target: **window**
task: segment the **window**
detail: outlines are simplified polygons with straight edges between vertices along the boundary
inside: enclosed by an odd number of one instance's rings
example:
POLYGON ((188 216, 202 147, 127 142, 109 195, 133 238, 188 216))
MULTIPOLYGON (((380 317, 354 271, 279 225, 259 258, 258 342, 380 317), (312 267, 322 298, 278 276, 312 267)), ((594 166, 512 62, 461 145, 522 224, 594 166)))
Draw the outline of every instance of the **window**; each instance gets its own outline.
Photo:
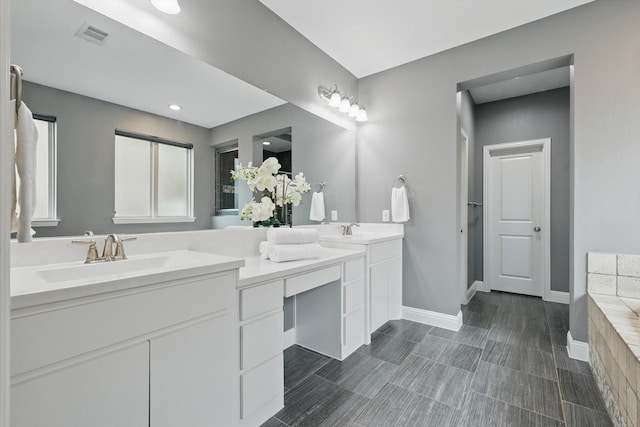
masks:
POLYGON ((234 181, 232 180, 230 172, 235 169, 238 163, 238 148, 236 143, 234 146, 228 146, 216 150, 215 159, 216 181, 215 185, 216 193, 216 215, 236 215, 238 212, 238 198, 234 181))
POLYGON ((32 222, 34 226, 54 226, 58 224, 56 200, 57 200, 56 165, 57 156, 56 135, 56 117, 34 114, 33 115, 38 134, 36 153, 36 206, 32 222))
POLYGON ((193 222, 193 183, 193 145, 168 141, 156 137, 140 135, 118 130, 115 136, 115 210, 113 222, 117 224, 155 222, 193 222))

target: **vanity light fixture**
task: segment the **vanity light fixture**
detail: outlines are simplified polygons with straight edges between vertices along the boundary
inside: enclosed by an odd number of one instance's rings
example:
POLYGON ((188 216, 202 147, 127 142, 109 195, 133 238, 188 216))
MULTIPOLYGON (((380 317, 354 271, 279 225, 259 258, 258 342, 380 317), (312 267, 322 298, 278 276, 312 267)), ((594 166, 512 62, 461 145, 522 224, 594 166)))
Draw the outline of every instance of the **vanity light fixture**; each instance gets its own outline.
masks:
POLYGON ((157 9, 164 13, 172 15, 178 14, 181 10, 177 0, 150 0, 151 4, 157 9))
POLYGON ((180 111, 182 107, 176 104, 170 104, 169 107, 171 110, 176 111, 180 111))
POLYGON ((356 119, 356 121, 367 121, 367 115, 363 105, 353 98, 355 97, 348 97, 345 92, 340 93, 336 85, 332 85, 329 89, 323 86, 318 86, 318 93, 321 99, 328 103, 330 107, 338 108, 338 111, 346 113, 351 117, 356 119))

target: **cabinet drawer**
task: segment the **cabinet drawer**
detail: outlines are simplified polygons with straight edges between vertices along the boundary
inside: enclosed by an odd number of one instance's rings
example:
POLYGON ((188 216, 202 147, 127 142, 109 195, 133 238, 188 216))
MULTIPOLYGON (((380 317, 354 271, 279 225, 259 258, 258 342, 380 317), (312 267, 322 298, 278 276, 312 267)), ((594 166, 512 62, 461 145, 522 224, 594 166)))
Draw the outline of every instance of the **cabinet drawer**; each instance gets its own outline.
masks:
POLYGON ((349 282, 360 279, 360 278, 364 277, 364 267, 365 269, 364 262, 365 264, 364 258, 360 258, 355 260, 346 262, 344 264, 344 282, 349 282))
POLYGON ((340 280, 341 276, 341 269, 340 265, 336 265, 296 276, 285 280, 285 297, 289 297, 306 291, 326 284, 336 280, 340 280))
POLYGON ((370 263, 375 264, 391 258, 401 257, 402 253, 402 242, 401 238, 396 240, 390 241, 376 244, 371 247, 370 251, 370 263))
POLYGON ((365 302, 364 279, 362 278, 359 280, 355 281, 345 284, 343 288, 344 296, 343 314, 347 314, 352 312, 357 309, 363 307, 365 302))
POLYGON ((247 419, 252 413, 271 400, 278 398, 282 399, 284 394, 284 372, 283 353, 280 354, 261 365, 241 375, 241 419, 247 419))
POLYGON ((281 311, 268 316, 243 325, 240 329, 241 339, 241 370, 249 369, 282 352, 283 348, 283 312, 281 311))
POLYGON ((264 284, 240 291, 240 320, 246 320, 252 317, 283 307, 283 290, 284 282, 281 280, 264 284))

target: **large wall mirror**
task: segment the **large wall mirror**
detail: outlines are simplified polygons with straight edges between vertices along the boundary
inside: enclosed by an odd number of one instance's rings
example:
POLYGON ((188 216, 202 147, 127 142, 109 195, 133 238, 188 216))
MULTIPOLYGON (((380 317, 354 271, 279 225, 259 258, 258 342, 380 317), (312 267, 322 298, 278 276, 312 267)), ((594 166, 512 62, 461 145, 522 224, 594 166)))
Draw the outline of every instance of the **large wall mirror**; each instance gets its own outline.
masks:
MULTIPOLYGON (((229 182, 217 182, 215 177, 224 176, 232 163, 253 161, 255 141, 273 139, 274 147, 288 140, 291 173, 303 172, 312 186, 324 181, 326 210, 338 210, 339 220, 355 221, 355 132, 335 125, 205 63, 71 0, 11 0, 11 61, 24 69, 23 100, 42 122, 49 152, 41 155, 46 166, 37 172, 52 179, 43 186, 56 195, 42 198, 47 205, 36 224, 36 237, 80 234, 84 231, 132 233, 210 228, 219 215, 238 220, 234 209, 252 199, 246 191, 231 188, 229 182), (147 143, 132 144, 143 159, 146 152, 157 157, 154 168, 171 169, 174 178, 148 177, 142 165, 127 179, 148 180, 150 218, 116 220, 114 182, 124 166, 117 163, 115 144, 116 132, 126 132, 147 143), (154 206, 170 206, 173 197, 183 200, 185 193, 193 209, 182 217, 170 218, 154 215, 154 206), (188 170, 184 162, 190 162, 191 178, 177 179, 179 171, 188 170), (181 160, 166 161, 170 153, 179 154, 181 160), (226 213, 217 207, 224 202, 226 213)), ((293 211, 292 224, 309 224, 309 193, 293 211)))

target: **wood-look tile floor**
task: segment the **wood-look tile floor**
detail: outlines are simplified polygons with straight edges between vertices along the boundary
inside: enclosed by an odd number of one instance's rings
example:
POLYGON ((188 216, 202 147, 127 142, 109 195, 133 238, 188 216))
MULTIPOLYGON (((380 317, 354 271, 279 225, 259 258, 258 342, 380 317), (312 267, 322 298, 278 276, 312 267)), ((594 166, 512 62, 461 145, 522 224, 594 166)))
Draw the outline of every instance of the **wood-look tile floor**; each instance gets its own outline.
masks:
POLYGON ((612 426, 588 364, 568 358, 566 350, 566 337, 569 323, 568 306, 544 302, 539 298, 497 292, 476 294, 470 303, 462 308, 464 325, 457 333, 404 320, 388 322, 372 335, 372 344, 360 348, 342 363, 295 345, 285 351, 285 407, 262 427, 331 426, 386 427, 390 426, 523 427, 607 427, 612 426))

